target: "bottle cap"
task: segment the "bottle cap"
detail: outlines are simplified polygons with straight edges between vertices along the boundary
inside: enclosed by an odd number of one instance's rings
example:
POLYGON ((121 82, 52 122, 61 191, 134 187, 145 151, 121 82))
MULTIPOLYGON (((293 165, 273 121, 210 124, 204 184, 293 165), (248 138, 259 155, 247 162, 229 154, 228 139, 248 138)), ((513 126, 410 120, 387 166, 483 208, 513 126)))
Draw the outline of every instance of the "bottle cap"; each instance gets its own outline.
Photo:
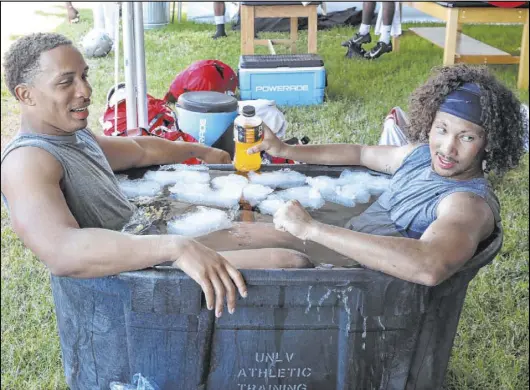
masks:
POLYGON ((242 111, 243 115, 243 116, 247 117, 251 117, 255 115, 255 108, 254 106, 246 105, 248 106, 244 106, 242 111))

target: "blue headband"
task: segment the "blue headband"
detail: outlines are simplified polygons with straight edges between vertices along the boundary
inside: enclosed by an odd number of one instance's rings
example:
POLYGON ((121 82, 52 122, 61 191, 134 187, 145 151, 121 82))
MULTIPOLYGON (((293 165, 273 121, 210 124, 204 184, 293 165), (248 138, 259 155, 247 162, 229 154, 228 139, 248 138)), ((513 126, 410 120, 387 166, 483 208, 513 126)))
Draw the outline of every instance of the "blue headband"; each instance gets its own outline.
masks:
POLYGON ((448 113, 471 122, 480 126, 482 126, 481 115, 482 112, 480 100, 480 88, 477 84, 471 83, 465 83, 447 96, 445 100, 440 106, 439 111, 448 113))

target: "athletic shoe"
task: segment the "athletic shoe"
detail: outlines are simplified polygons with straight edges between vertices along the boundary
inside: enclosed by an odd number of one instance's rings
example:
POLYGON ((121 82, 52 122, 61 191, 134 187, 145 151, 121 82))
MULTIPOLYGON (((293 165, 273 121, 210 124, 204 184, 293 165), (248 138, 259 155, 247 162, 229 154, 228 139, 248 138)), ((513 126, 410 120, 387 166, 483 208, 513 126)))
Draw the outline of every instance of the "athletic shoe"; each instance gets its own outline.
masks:
POLYGON ((219 38, 227 37, 225 30, 225 25, 223 24, 217 24, 216 27, 216 33, 211 38, 215 40, 219 38))
POLYGON ((392 51, 392 43, 386 44, 385 42, 379 41, 370 51, 366 52, 365 57, 365 58, 370 59, 375 59, 379 57, 383 54, 392 51))
POLYGON ((371 41, 371 37, 370 33, 363 35, 357 33, 349 40, 345 41, 341 43, 341 46, 346 47, 353 46, 351 45, 356 45, 360 46, 363 44, 372 42, 371 41))
POLYGON ((222 38, 227 37, 227 34, 223 32, 215 32, 217 33, 210 37, 215 40, 219 38, 222 38))
POLYGON ((353 44, 349 46, 348 45, 348 50, 346 54, 344 55, 348 58, 360 58, 364 59, 366 54, 366 50, 365 50, 359 45, 353 44))

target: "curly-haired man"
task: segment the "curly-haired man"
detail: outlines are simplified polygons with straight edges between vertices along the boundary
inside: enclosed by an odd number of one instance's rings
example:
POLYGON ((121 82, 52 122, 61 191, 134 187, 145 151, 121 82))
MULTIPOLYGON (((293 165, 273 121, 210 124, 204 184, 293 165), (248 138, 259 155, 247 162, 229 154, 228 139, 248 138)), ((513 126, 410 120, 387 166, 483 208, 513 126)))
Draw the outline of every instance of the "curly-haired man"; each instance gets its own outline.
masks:
MULTIPOLYGON (((484 168, 502 173, 516 165, 523 154, 526 124, 521 113, 521 105, 512 92, 499 82, 484 67, 456 66, 442 68, 429 80, 412 94, 410 102, 410 123, 406 131, 411 142, 403 146, 369 146, 346 144, 304 145, 288 146, 266 128, 264 142, 248 152, 253 153, 263 150, 272 155, 313 164, 362 166, 392 175, 390 189, 385 192, 364 212, 350 221, 348 228, 327 225, 313 220, 297 201, 291 201, 273 215, 276 232, 272 226, 252 224, 242 224, 235 227, 239 234, 231 234, 224 242, 224 250, 231 245, 243 246, 244 242, 233 242, 238 236, 253 237, 252 246, 275 244, 303 251, 306 240, 329 248, 368 267, 408 281, 431 286, 437 285, 459 270, 474 254, 479 244, 500 227, 499 203, 487 181, 484 168), (260 242, 259 237, 266 237, 266 243, 260 242)), ((222 231, 200 239, 205 243, 217 241, 222 231)))

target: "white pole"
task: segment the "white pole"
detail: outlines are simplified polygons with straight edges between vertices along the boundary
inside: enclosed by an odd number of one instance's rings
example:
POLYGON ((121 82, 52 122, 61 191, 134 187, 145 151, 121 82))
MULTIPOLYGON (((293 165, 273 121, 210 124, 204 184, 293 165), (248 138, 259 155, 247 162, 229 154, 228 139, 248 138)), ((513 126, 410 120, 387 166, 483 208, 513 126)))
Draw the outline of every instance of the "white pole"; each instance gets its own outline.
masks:
MULTIPOLYGON (((116 98, 118 90, 119 78, 119 44, 120 40, 119 37, 120 23, 120 19, 118 7, 118 4, 115 4, 116 9, 114 15, 116 19, 115 26, 115 35, 114 33, 115 39, 114 43, 115 55, 115 80, 114 97, 116 98)), ((117 127, 118 119, 118 106, 117 101, 115 98, 115 103, 114 112, 115 116, 114 125, 114 134, 118 134, 118 125, 117 127)))
POLYGON ((134 2, 134 21, 135 47, 136 75, 137 85, 138 121, 139 127, 148 128, 147 94, 146 76, 145 57, 144 38, 143 15, 142 2, 134 2))
POLYGON ((135 64, 134 49, 134 10, 131 2, 122 2, 123 20, 123 35, 124 57, 125 80, 126 90, 127 123, 127 129, 134 129, 138 127, 137 114, 136 89, 135 64))

